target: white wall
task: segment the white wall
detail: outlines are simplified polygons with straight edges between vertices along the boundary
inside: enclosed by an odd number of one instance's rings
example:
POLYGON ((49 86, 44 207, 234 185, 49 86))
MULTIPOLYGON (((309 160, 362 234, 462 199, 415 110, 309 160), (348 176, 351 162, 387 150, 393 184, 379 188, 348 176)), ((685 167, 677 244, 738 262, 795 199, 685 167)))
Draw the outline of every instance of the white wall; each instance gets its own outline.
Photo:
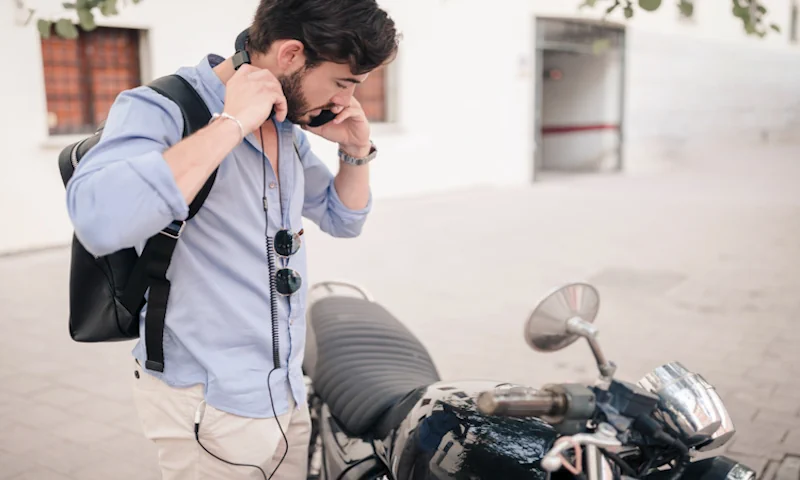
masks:
MULTIPOLYGON (((375 125, 374 137, 382 152, 372 169, 375 198, 468 187, 477 184, 525 184, 530 180, 533 161, 534 15, 597 18, 601 10, 577 12, 578 0, 504 0, 504 9, 478 0, 383 0, 405 36, 396 66, 397 125, 375 125)), ((667 2, 657 14, 637 13, 628 30, 626 133, 626 166, 630 171, 644 168, 655 156, 668 154, 679 141, 746 134, 756 142, 761 129, 785 130, 800 109, 800 48, 789 46, 785 34, 762 40, 745 39, 726 1, 699 1, 696 24, 678 24, 674 6, 667 2)), ((0 81, 5 113, 0 119, 4 174, 0 178, 0 253, 68 242, 72 233, 64 208, 64 192, 55 163, 58 151, 72 139, 48 138, 39 40, 34 26, 22 27, 14 25, 13 1, 0 1, 0 51, 6 67, 0 81)), ((231 54, 233 37, 250 21, 257 0, 144 0, 114 19, 112 23, 149 29, 149 52, 153 75, 159 76, 196 62, 207 52, 231 54)), ((789 0, 773 0, 770 5, 783 29, 788 30, 789 0)), ((313 142, 335 167, 334 146, 319 140, 313 142)))

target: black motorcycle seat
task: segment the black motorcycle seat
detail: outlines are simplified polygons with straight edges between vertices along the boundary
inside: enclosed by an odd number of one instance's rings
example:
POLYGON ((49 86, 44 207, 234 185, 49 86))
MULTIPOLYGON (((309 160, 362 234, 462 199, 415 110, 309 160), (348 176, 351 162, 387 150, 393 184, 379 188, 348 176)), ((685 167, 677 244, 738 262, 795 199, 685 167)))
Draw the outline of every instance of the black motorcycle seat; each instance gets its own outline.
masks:
POLYGON ((439 374, 427 350, 414 335, 380 304, 363 299, 344 296, 334 296, 324 298, 312 304, 309 314, 308 339, 303 369, 311 379, 315 393, 329 406, 331 412, 348 434, 362 436, 368 433, 386 411, 412 391, 439 381, 439 374))

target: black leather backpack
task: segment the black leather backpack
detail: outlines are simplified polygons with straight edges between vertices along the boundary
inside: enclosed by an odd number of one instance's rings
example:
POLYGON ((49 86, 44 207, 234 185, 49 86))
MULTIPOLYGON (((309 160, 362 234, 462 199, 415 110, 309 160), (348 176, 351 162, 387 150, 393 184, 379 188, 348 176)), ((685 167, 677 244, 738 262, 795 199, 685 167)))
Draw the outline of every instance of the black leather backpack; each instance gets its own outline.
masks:
MULTIPOLYGON (((145 342, 147 353, 145 368, 160 372, 164 371, 163 340, 164 322, 170 287, 166 274, 175 247, 183 230, 184 222, 176 220, 148 240, 140 257, 134 248, 127 248, 99 258, 88 252, 74 235, 72 240, 69 290, 69 333, 76 342, 104 342, 121 341, 138 338, 140 313, 144 305, 144 294, 149 289, 145 327, 145 342)), ((202 98, 186 80, 177 75, 169 75, 152 81, 147 86, 176 103, 181 109, 184 121, 183 138, 206 126, 212 116, 202 98)), ((94 134, 63 149, 58 158, 60 172, 65 188, 83 156, 102 139, 103 127, 102 123, 94 134)), ((208 195, 216 177, 216 169, 191 204, 187 221, 197 213, 208 195)))

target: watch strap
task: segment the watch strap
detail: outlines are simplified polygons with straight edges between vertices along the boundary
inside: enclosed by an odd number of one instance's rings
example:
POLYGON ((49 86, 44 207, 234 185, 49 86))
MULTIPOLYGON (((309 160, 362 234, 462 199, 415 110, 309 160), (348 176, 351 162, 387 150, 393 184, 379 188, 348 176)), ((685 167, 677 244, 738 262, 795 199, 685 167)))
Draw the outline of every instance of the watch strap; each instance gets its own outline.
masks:
POLYGON ((358 166, 366 164, 373 160, 377 154, 377 148, 371 140, 370 142, 371 147, 369 153, 366 157, 360 158, 354 157, 348 154, 339 148, 338 154, 341 161, 347 164, 352 165, 358 166))

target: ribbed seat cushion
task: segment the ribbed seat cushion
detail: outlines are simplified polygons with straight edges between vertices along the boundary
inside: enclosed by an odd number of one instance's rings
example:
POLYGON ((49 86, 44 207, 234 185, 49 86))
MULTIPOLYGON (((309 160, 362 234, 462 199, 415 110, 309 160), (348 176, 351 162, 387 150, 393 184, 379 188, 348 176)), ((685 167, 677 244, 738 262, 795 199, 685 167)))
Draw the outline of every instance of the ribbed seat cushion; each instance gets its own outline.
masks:
POLYGON ((439 381, 439 375, 427 351, 415 336, 390 313, 379 304, 358 298, 333 296, 322 299, 312 305, 309 316, 310 343, 307 347, 305 370, 312 380, 316 392, 330 408, 332 414, 351 435, 367 434, 384 412, 413 390, 439 381))

